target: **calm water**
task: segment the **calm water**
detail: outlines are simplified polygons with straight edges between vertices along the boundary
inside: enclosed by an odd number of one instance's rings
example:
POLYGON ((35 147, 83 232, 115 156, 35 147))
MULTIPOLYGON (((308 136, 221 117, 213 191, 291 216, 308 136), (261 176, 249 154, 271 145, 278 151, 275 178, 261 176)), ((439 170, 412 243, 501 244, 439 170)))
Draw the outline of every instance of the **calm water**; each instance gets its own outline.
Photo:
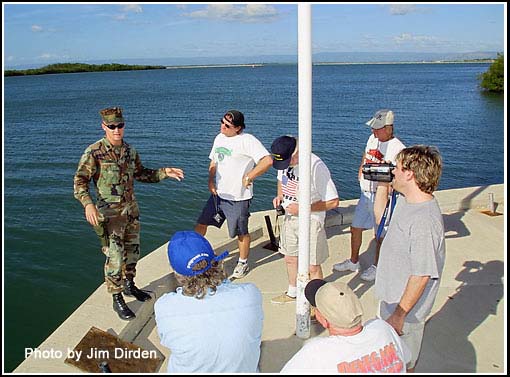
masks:
MULTIPOLYGON (((136 183, 136 191, 141 211, 141 247, 143 256, 167 241, 175 231, 192 228, 201 208, 208 196, 207 181, 208 155, 223 112, 234 107, 244 112, 248 131, 258 137, 268 149, 273 139, 284 134, 297 135, 297 67, 293 65, 277 65, 258 68, 219 68, 71 74, 4 78, 4 215, 5 371, 11 371, 23 360, 25 347, 36 347, 103 282, 102 267, 104 260, 93 232, 85 219, 82 207, 73 197, 73 176, 79 159, 85 148, 103 136, 98 109, 114 105, 123 107, 127 121, 125 139, 137 148, 145 166, 154 168, 168 166, 183 167, 186 176, 183 182, 168 180, 155 184, 136 183)), ((313 150, 328 164, 342 200, 358 198, 357 171, 363 149, 370 132, 364 124, 379 108, 392 108, 395 113, 395 132, 406 145, 422 143, 436 145, 442 153, 445 166, 440 189, 501 183, 504 179, 504 111, 503 96, 482 94, 477 86, 477 75, 487 70, 488 64, 398 64, 378 65, 314 66, 313 150)), ((256 180, 253 211, 269 209, 275 189, 275 170, 256 180)))

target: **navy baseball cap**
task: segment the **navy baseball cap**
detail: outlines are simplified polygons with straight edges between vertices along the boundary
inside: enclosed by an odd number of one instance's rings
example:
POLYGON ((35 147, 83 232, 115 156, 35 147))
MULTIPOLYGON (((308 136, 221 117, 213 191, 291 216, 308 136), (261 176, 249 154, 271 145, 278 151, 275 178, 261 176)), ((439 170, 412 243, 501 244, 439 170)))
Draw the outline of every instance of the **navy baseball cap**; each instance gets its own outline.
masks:
POLYGON ((292 155, 294 152, 296 147, 297 141, 294 137, 290 136, 281 136, 273 141, 271 148, 271 152, 273 160, 273 167, 278 170, 288 169, 292 155))
POLYGON ((169 243, 168 248, 168 256, 171 267, 178 273, 185 276, 194 276, 207 271, 212 267, 212 262, 217 262, 222 260, 229 254, 228 250, 217 256, 216 256, 210 244, 205 237, 194 231, 179 231, 174 234, 169 243), (199 270, 193 270, 193 267, 202 260, 207 260, 207 266, 199 270))

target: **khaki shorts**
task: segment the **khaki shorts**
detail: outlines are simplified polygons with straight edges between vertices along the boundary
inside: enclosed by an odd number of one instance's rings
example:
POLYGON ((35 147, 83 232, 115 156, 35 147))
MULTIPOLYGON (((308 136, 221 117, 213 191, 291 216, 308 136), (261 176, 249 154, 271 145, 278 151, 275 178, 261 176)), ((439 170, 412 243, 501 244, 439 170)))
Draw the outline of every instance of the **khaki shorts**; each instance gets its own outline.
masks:
MULTIPOLYGON (((323 224, 312 218, 310 221, 310 256, 309 265, 320 265, 325 262, 329 256, 329 252, 325 230, 323 224)), ((284 255, 297 257, 299 252, 298 248, 299 232, 299 219, 297 216, 285 215, 281 231, 279 252, 284 255)))
POLYGON ((407 369, 414 368, 418 359, 420 353, 423 337, 424 332, 424 328, 425 322, 413 323, 404 322, 404 325, 402 331, 403 333, 400 337, 404 343, 408 346, 412 354, 411 359, 406 365, 407 369))

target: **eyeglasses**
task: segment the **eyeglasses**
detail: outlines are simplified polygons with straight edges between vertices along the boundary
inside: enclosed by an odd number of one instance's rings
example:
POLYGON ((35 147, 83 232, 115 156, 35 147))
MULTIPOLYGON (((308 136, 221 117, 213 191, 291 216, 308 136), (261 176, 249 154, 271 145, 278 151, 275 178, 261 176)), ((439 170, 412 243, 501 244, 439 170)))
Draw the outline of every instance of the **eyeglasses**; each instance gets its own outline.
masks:
POLYGON ((116 125, 111 125, 105 124, 105 126, 111 130, 115 130, 116 128, 120 129, 124 128, 125 124, 124 123, 120 123, 116 125))

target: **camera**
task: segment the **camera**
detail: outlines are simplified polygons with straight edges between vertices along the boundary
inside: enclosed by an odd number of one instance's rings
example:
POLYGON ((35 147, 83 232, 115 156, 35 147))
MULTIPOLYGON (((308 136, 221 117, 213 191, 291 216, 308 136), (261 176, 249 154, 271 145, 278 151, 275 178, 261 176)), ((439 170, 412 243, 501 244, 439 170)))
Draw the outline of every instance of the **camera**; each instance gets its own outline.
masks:
POLYGON ((285 215, 285 210, 281 204, 276 207, 276 211, 277 215, 282 216, 280 215, 285 215))
POLYGON ((391 163, 368 163, 363 165, 362 166, 362 171, 364 179, 372 181, 385 182, 391 182, 394 176, 392 172, 396 166, 391 163))

